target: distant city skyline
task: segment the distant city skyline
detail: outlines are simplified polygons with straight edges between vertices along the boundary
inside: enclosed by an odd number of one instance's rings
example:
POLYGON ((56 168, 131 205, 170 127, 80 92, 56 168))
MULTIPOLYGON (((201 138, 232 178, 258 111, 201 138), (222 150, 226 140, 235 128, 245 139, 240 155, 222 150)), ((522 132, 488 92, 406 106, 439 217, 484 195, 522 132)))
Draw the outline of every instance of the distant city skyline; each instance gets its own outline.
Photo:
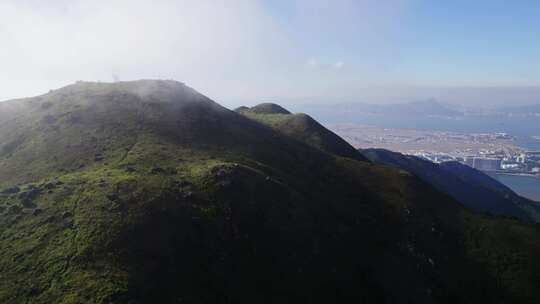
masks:
POLYGON ((0 100, 37 95, 79 80, 97 81, 130 80, 144 78, 177 79, 225 105, 252 104, 265 100, 280 102, 316 102, 325 103, 344 102, 387 103, 434 99, 444 103, 475 105, 540 104, 540 2, 531 0, 509 1, 495 0, 488 1, 366 0, 353 1, 297 0, 212 1, 208 0, 105 1, 73 0, 5 0, 0 3, 0 100))

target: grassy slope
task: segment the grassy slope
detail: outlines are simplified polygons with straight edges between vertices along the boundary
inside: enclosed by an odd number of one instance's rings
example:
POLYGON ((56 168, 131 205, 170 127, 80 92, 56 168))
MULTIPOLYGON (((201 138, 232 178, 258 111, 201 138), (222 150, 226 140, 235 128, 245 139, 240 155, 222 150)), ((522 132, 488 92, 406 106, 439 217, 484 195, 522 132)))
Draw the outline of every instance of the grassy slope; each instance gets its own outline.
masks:
POLYGON ((268 104, 262 104, 251 108, 242 108, 237 111, 245 116, 274 128, 284 134, 306 143, 323 151, 343 157, 347 157, 363 161, 368 161, 365 157, 344 140, 320 124, 308 115, 304 114, 292 114, 286 110, 276 105, 268 104), (277 109, 274 113, 270 109, 277 109))
POLYGON ((405 172, 331 155, 225 109, 175 82, 140 82, 111 85, 82 83, 33 100, 22 101, 26 105, 0 104, 0 147, 9 147, 0 158, 0 225, 0 302, 64 303, 191 302, 345 302, 356 301, 427 302, 519 301, 532 304, 537 294, 538 227, 472 216, 450 199, 405 172))

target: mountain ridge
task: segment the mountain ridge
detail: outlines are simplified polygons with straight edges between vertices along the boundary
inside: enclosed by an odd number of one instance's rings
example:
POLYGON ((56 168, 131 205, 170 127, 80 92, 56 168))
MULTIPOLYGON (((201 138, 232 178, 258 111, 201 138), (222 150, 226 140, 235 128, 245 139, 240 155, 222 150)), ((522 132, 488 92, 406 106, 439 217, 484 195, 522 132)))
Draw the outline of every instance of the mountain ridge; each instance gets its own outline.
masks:
POLYGON ((472 214, 448 196, 404 170, 379 165, 331 152, 340 145, 321 146, 311 135, 329 134, 305 116, 264 114, 256 118, 231 111, 178 82, 149 80, 114 84, 80 83, 0 108, 0 252, 0 302, 65 303, 139 303, 172 302, 203 303, 304 302, 317 303, 357 301, 387 303, 468 303, 472 301, 533 303, 538 296, 538 226, 526 225, 516 220, 485 217, 472 214), (289 128, 285 122, 292 118, 301 127, 289 128), (313 133, 304 134, 304 126, 315 127, 313 133))

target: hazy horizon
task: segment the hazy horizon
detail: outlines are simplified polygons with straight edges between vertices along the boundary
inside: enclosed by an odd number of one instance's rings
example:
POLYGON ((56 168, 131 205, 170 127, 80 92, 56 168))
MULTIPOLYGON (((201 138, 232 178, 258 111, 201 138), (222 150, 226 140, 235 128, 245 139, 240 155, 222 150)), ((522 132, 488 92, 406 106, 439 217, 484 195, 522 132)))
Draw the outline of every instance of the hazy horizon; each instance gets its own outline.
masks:
POLYGON ((335 103, 339 102, 396 103, 433 99, 446 103, 481 106, 519 105, 540 103, 540 44, 537 39, 540 35, 540 3, 532 1, 490 1, 439 3, 417 0, 307 1, 231 1, 226 4, 213 1, 186 1, 158 0, 151 3, 143 1, 70 1, 9 0, 0 2, 0 65, 3 69, 0 79, 0 100, 39 95, 80 80, 95 81, 132 80, 144 78, 173 79, 183 82, 226 106, 272 101, 280 103, 335 103))

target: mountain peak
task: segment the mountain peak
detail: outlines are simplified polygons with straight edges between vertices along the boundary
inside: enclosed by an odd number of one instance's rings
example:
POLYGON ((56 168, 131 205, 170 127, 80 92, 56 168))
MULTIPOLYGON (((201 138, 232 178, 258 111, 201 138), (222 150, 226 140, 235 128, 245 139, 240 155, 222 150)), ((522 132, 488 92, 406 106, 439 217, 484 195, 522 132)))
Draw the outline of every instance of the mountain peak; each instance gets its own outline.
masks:
POLYGON ((292 113, 279 105, 274 103, 261 103, 249 109, 253 112, 261 114, 290 114, 292 113))
POLYGON ((201 96, 203 95, 181 82, 173 80, 143 79, 142 80, 114 82, 100 82, 78 81, 73 84, 51 91, 41 97, 59 97, 75 94, 91 96, 96 95, 125 94, 131 94, 143 98, 151 97, 154 101, 178 97, 201 96))
POLYGON ((350 158, 362 161, 368 160, 363 156, 347 142, 326 128, 310 116, 303 113, 292 114, 287 110, 276 104, 264 103, 251 108, 241 107, 235 110, 237 112, 252 119, 267 125, 277 130, 282 133, 308 144, 321 150, 338 156, 350 158))

